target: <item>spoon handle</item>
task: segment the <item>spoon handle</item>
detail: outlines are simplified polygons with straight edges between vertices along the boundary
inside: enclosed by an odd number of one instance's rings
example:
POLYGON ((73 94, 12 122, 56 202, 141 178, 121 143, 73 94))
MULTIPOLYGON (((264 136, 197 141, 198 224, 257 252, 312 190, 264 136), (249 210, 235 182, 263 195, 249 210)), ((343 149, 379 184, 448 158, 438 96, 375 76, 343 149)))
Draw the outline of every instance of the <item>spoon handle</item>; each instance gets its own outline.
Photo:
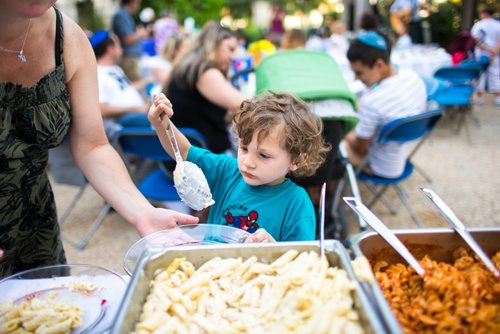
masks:
POLYGON ((494 274, 496 278, 500 278, 500 273, 495 265, 472 236, 465 226, 458 218, 443 200, 433 191, 429 189, 424 188, 420 188, 423 194, 429 199, 445 218, 448 222, 455 230, 466 242, 469 246, 478 256, 490 271, 494 274))
POLYGON ((323 183, 321 190, 321 193, 319 207, 320 239, 320 254, 322 258, 324 255, 324 241, 325 237, 324 234, 325 216, 325 212, 326 190, 326 183, 323 183))
POLYGON ((169 120, 169 125, 167 129, 166 127, 166 132, 174 152, 176 163, 179 164, 183 161, 180 152, 173 128, 172 124, 169 120))
POLYGON ((354 212, 358 215, 380 235, 384 239, 390 244, 417 273, 418 275, 422 276, 426 273, 424 269, 406 247, 385 224, 376 217, 363 203, 352 197, 344 197, 343 199, 351 208, 354 212))

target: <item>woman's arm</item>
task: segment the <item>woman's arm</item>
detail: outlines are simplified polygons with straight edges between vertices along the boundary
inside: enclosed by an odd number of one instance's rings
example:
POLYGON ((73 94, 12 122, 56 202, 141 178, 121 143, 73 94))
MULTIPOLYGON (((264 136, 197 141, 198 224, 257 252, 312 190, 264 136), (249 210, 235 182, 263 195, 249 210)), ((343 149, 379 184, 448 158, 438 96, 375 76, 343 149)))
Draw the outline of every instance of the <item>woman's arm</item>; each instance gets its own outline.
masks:
POLYGON ((72 125, 69 136, 71 151, 78 166, 98 193, 124 218, 135 226, 139 232, 143 236, 158 230, 174 226, 178 223, 195 223, 199 220, 194 217, 163 209, 155 209, 135 186, 121 158, 109 143, 105 135, 98 100, 96 60, 88 40, 82 30, 71 20, 65 15, 64 20, 64 30, 65 34, 64 55, 66 70, 66 79, 69 92, 72 110, 72 125))
POLYGON ((203 73, 199 79, 196 85, 201 94, 206 98, 213 103, 229 110, 234 110, 239 108, 241 104, 246 98, 245 96, 234 87, 229 82, 218 69, 212 68, 203 73))
POLYGON ((112 118, 118 117, 130 112, 147 112, 149 106, 145 103, 145 104, 141 106, 121 107, 113 107, 106 103, 100 103, 100 107, 101 111, 103 117, 107 117, 112 118))

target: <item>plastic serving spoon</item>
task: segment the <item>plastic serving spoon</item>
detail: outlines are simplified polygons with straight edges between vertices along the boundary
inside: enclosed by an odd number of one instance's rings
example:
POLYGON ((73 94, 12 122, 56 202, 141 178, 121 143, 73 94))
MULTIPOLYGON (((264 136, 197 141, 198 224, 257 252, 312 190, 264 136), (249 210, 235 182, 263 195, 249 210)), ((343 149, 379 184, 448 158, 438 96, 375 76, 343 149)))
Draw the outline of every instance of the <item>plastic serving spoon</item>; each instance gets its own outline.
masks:
POLYGON ((500 273, 492 261, 475 240, 465 226, 448 206, 436 193, 429 189, 423 188, 419 188, 422 192, 434 205, 440 212, 448 222, 454 229, 464 240, 469 246, 478 256, 490 271, 494 274, 496 278, 500 278, 500 273))
POLYGON ((208 183, 202 170, 195 164, 187 161, 183 161, 178 146, 173 129, 170 122, 170 126, 165 130, 172 146, 175 155, 176 165, 175 169, 173 173, 175 187, 179 196, 183 202, 193 209, 199 211, 215 203, 212 197, 208 183))
POLYGON ((406 247, 383 222, 378 219, 363 203, 352 197, 343 197, 343 200, 350 206, 352 210, 377 232, 380 236, 388 242, 398 254, 402 256, 405 261, 415 270, 418 275, 424 276, 425 272, 424 268, 419 263, 406 247))

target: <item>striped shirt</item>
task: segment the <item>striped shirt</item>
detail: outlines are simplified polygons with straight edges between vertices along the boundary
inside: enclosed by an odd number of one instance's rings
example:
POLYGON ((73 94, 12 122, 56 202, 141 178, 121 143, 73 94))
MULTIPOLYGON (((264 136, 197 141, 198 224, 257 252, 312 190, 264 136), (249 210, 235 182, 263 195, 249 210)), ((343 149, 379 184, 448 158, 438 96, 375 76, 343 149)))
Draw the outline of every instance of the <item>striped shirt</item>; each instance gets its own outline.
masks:
POLYGON ((357 137, 365 139, 372 139, 369 149, 369 165, 375 174, 385 177, 398 177, 403 173, 408 149, 408 144, 401 144, 393 142, 382 144, 378 143, 376 139, 381 128, 390 121, 400 118, 414 115, 425 112, 426 108, 426 90, 425 85, 421 78, 414 72, 410 70, 401 70, 395 75, 385 79, 364 94, 361 98, 359 108, 359 113, 360 121, 356 128, 357 137))

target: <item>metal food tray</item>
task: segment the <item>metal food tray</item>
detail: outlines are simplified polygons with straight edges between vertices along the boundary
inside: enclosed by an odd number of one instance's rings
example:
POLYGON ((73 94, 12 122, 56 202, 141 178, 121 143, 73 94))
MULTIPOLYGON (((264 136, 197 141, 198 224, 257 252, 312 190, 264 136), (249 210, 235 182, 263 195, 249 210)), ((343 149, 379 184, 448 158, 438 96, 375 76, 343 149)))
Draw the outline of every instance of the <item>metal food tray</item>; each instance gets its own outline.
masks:
MULTIPOLYGON (((445 228, 426 228, 422 229, 411 229, 391 230, 419 261, 427 254, 432 260, 451 263, 453 251, 461 247, 471 252, 470 248, 460 236, 453 229, 445 228)), ((354 235, 349 238, 349 244, 354 256, 366 256, 372 267, 379 261, 386 261, 389 265, 397 263, 406 263, 398 253, 379 235, 371 230, 354 235)), ((500 228, 496 227, 489 228, 472 228, 468 229, 477 242, 490 257, 500 250, 500 228)), ((378 283, 376 281, 371 284, 373 296, 385 323, 391 333, 402 332, 402 329, 387 301, 378 283)))
MULTIPOLYGON (((146 250, 139 262, 134 272, 123 299, 111 332, 113 334, 132 332, 139 318, 143 304, 150 291, 150 283, 158 269, 165 269, 175 258, 183 257, 192 262, 196 268, 214 257, 229 258, 235 258, 239 257, 246 259, 255 255, 260 261, 272 262, 290 249, 294 249, 300 252, 315 251, 319 254, 319 242, 315 241, 302 242, 259 243, 251 244, 231 244, 192 246, 181 246, 164 250, 152 249, 146 250)), ((356 283, 355 294, 355 306, 360 316, 360 323, 366 333, 386 333, 382 320, 360 285, 356 283)), ((356 281, 347 252, 340 242, 333 240, 325 240, 325 254, 331 266, 337 266, 345 270, 350 278, 356 281)))

